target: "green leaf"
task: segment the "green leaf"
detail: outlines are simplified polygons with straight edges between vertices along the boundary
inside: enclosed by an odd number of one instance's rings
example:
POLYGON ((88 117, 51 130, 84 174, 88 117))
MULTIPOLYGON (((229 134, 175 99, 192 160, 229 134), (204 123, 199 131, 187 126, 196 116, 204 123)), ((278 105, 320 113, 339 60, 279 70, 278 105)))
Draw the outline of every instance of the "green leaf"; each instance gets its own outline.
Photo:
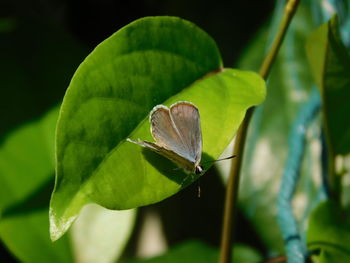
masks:
POLYGON ((49 181, 53 179, 54 153, 54 133, 59 109, 57 107, 49 113, 38 122, 28 124, 10 135, 4 142, 0 149, 0 211, 22 201, 29 195, 38 190, 39 187, 44 185, 49 181), (28 171, 30 171, 31 176, 28 176, 28 171))
POLYGON ((13 133, 4 142, 0 149, 0 237, 5 244, 16 257, 22 262, 73 262, 68 239, 68 236, 53 245, 47 232, 49 227, 48 216, 48 207, 50 194, 53 184, 53 176, 54 132, 58 115, 58 107, 50 112, 39 121, 26 125, 13 133))
POLYGON ((72 227, 71 235, 75 257, 77 262, 90 263, 100 263, 115 262, 115 260, 119 258, 125 247, 131 233, 135 218, 136 210, 114 211, 103 208, 97 205, 92 204, 84 207, 78 218, 72 227))
POLYGON ((61 110, 57 131, 57 172, 56 186, 51 200, 50 229, 53 241, 58 238, 66 231, 84 204, 94 202, 110 209, 126 209, 157 202, 175 193, 187 184, 182 184, 186 175, 180 171, 174 171, 172 163, 157 155, 125 141, 129 137, 134 138, 150 139, 148 113, 155 105, 163 103, 167 105, 179 100, 192 101, 200 109, 204 144, 204 160, 215 158, 220 154, 234 135, 248 107, 261 103, 265 96, 265 85, 263 80, 255 73, 222 68, 220 55, 215 43, 208 35, 191 23, 181 19, 172 17, 151 17, 138 20, 124 27, 102 43, 92 52, 77 70, 67 91, 61 110))
POLYGON ((262 262, 263 258, 262 257, 256 250, 251 247, 241 244, 237 244, 234 246, 233 253, 233 257, 232 262, 237 263, 247 263, 247 262, 251 263, 262 262))
POLYGON ((67 235, 56 243, 52 243, 48 234, 49 225, 48 218, 48 209, 43 209, 39 210, 35 210, 29 213, 19 214, 8 216, 4 218, 0 221, 0 235, 2 240, 8 248, 21 262, 30 263, 46 262, 65 263, 74 262, 70 246, 69 238, 67 235))
MULTIPOLYGON (((174 247, 167 252, 163 255, 155 257, 150 259, 142 260, 143 259, 127 261, 127 263, 176 263, 181 261, 183 263, 211 263, 218 262, 219 253, 218 249, 209 246, 201 242, 197 241, 188 241, 174 247)), ((232 262, 238 263, 242 263, 251 262, 249 263, 259 262, 262 260, 261 256, 254 250, 252 248, 242 245, 237 245, 234 249, 234 257, 232 262)))
POLYGON ((346 211, 340 207, 337 203, 331 201, 327 201, 320 204, 312 213, 309 219, 309 222, 307 234, 307 242, 309 250, 320 250, 320 255, 313 256, 314 262, 325 263, 330 262, 335 263, 350 262, 350 250, 349 246, 350 242, 350 216, 349 211, 346 211))
POLYGON ((348 116, 350 112, 350 106, 349 102, 350 98, 350 57, 340 38, 338 27, 337 16, 334 16, 329 22, 324 24, 310 36, 306 47, 309 60, 316 81, 321 91, 323 103, 323 108, 324 120, 326 128, 334 154, 346 154, 350 152, 350 124, 348 116))

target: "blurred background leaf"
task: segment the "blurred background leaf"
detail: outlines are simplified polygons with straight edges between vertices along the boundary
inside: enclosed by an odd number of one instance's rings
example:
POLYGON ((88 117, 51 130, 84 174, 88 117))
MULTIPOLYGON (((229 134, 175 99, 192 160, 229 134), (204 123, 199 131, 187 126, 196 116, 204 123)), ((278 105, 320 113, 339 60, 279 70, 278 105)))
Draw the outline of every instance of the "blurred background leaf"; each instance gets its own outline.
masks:
MULTIPOLYGON (((0 195, 0 205, 2 217, 16 212, 16 206, 24 205, 24 203, 34 199, 36 194, 40 194, 46 188, 51 189, 53 184, 54 150, 54 137, 56 124, 58 113, 58 107, 56 107, 41 120, 27 125, 13 133, 5 140, 1 148, 0 155, 0 184, 1 188, 0 195)), ((50 196, 50 189, 45 195, 37 200, 43 202, 38 208, 46 207, 48 203, 46 198, 50 196)), ((28 207, 29 211, 32 208, 28 207)))
POLYGON ((107 262, 111 262, 120 257, 129 237, 134 224, 135 210, 130 210, 121 212, 115 211, 110 211, 98 206, 88 207, 84 212, 75 225, 75 229, 70 236, 66 236, 59 241, 54 243, 50 240, 49 233, 48 209, 50 196, 53 188, 54 170, 53 158, 54 154, 54 138, 56 122, 58 115, 58 108, 56 107, 41 119, 13 132, 4 142, 0 150, 0 210, 1 214, 0 221, 0 238, 15 256, 22 262, 107 262))
POLYGON ((0 237, 2 240, 15 256, 23 262, 73 262, 68 237, 66 237, 61 241, 54 244, 50 241, 48 233, 48 205, 54 177, 53 160, 54 151, 53 147, 54 143, 54 134, 58 113, 57 107, 38 121, 27 125, 15 132, 6 139, 0 150, 0 191, 1 195, 0 200, 1 207, 0 228, 0 237))
POLYGON ((342 208, 337 203, 330 201, 326 201, 318 205, 312 213, 309 220, 309 227, 307 233, 307 243, 310 250, 314 252, 313 258, 314 262, 323 263, 331 262, 338 263, 346 262, 350 261, 350 250, 349 246, 350 242, 350 216, 349 211, 342 208))
MULTIPOLYGON (((349 154, 350 148, 350 128, 347 116, 350 109, 348 102, 350 98, 350 89, 349 91, 350 79, 349 75, 350 67, 350 59, 349 52, 344 45, 341 37, 340 30, 345 28, 349 29, 349 26, 339 27, 339 17, 335 15, 327 22, 322 25, 309 37, 306 48, 308 57, 315 80, 321 92, 323 105, 322 112, 323 122, 327 143, 329 158, 334 160, 328 162, 330 163, 335 162, 336 168, 333 167, 330 175, 341 175, 345 181, 343 199, 347 201, 349 194, 348 188, 349 184, 348 180, 349 174, 345 178, 344 176, 349 170, 349 157, 340 160, 344 162, 337 162, 336 156, 349 154)), ((350 260, 350 251, 349 247, 350 227, 349 212, 336 203, 331 201, 327 201, 322 203, 313 210, 308 224, 307 237, 308 246, 310 250, 317 251, 313 257, 314 262, 346 262, 350 260)), ((334 188, 331 190, 340 191, 342 189, 334 188)), ((330 180, 338 180, 338 178, 331 177, 330 180)), ((343 205, 348 206, 348 202, 342 203, 343 205)))
MULTIPOLYGON (((184 263, 213 263, 218 262, 219 250, 204 243, 203 242, 191 240, 192 241, 187 241, 176 246, 175 246, 163 255, 155 257, 150 259, 142 260, 130 260, 126 263, 143 263, 141 262, 150 263, 175 263, 180 261, 184 263)), ((256 251, 249 247, 237 244, 234 249, 234 257, 231 262, 240 263, 244 263, 248 262, 255 263, 259 262, 262 258, 256 251)))
POLYGON ((83 208, 77 220, 73 225, 70 235, 72 241, 75 260, 75 262, 88 263, 102 263, 115 262, 121 255, 126 245, 134 225, 136 211, 135 209, 131 210, 115 211, 109 210, 95 204, 90 204, 83 208))
POLYGON ((338 16, 334 16, 331 20, 323 25, 315 32, 311 35, 307 43, 307 53, 315 79, 321 91, 323 103, 323 112, 325 128, 329 137, 333 156, 340 154, 344 155, 350 152, 350 123, 346 113, 350 112, 350 88, 350 58, 349 53, 342 42, 339 32, 338 16))

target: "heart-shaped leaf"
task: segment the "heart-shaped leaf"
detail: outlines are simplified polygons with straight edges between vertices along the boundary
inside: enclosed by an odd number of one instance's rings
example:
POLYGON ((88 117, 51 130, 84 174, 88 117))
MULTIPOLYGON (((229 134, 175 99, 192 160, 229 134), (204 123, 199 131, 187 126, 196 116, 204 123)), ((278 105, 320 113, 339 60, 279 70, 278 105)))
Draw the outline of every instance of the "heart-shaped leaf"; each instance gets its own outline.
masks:
POLYGON ((66 231, 82 207, 89 202, 95 202, 109 209, 126 209, 154 203, 174 194, 190 182, 182 171, 173 170, 174 166, 168 160, 124 140, 129 137, 134 138, 150 139, 148 113, 156 105, 162 103, 169 105, 180 100, 192 101, 200 110, 203 136, 203 161, 215 158, 221 153, 232 138, 244 116, 246 109, 262 102, 265 96, 265 83, 257 74, 230 69, 222 69, 220 56, 214 41, 204 32, 191 23, 181 19, 172 17, 151 17, 138 20, 126 26, 98 46, 82 64, 75 74, 64 99, 58 124, 56 141, 57 147, 57 164, 56 185, 51 201, 50 219, 52 239, 57 239, 66 231))

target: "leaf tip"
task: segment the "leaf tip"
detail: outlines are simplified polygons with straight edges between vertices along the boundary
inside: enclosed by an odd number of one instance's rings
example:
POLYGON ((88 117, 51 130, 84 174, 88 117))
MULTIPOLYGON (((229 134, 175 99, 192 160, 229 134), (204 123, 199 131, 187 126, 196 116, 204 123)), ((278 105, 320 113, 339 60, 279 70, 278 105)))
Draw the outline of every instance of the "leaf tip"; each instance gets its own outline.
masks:
POLYGON ((49 212, 50 234, 51 241, 55 241, 62 237, 68 230, 74 221, 77 217, 82 207, 87 204, 85 199, 74 198, 70 200, 69 204, 65 203, 62 199, 57 197, 54 192, 50 204, 49 212))
POLYGON ((56 241, 64 235, 67 231, 73 222, 75 220, 76 216, 72 216, 68 218, 61 217, 63 218, 59 219, 58 218, 58 217, 51 207, 50 208, 49 212, 50 228, 50 237, 52 242, 56 241))

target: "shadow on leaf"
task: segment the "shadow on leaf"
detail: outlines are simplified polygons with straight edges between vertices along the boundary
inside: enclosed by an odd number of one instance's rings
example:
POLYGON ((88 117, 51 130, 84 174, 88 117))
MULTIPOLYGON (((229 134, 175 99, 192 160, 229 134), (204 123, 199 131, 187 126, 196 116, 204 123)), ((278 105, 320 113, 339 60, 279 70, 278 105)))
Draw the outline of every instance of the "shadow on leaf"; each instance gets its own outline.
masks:
MULTIPOLYGON (((182 186, 182 189, 186 187, 198 179, 201 175, 191 174, 187 174, 179 167, 174 163, 165 157, 148 149, 144 148, 142 152, 146 160, 161 173, 167 177, 171 180, 182 186)), ((202 153, 202 159, 206 162, 216 160, 206 153, 202 153)), ((205 167, 207 171, 210 167, 205 167)))

